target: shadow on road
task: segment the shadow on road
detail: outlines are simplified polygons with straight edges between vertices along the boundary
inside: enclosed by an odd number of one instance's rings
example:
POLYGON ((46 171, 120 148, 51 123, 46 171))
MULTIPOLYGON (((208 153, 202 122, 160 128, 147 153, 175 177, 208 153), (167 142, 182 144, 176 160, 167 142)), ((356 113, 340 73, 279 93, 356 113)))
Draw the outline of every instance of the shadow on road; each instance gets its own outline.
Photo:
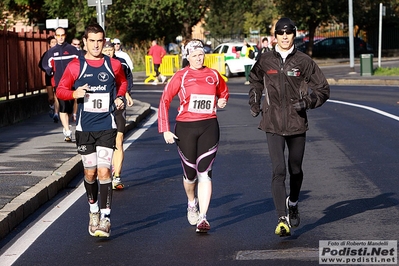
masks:
POLYGON ((295 231, 295 235, 294 235, 289 238, 294 239, 298 238, 302 234, 307 232, 317 227, 325 224, 332 223, 339 220, 371 210, 383 209, 393 207, 399 204, 396 199, 390 197, 395 193, 385 193, 375 197, 369 198, 362 198, 351 200, 347 200, 336 203, 327 208, 323 211, 325 215, 314 223, 310 224, 307 224, 295 231))

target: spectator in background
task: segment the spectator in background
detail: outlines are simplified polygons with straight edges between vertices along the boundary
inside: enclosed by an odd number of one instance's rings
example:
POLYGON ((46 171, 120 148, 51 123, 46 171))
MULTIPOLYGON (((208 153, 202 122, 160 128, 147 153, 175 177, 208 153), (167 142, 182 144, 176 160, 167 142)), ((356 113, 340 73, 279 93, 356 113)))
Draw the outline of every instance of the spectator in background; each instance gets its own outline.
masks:
POLYGON ((79 50, 81 50, 81 43, 79 39, 75 38, 73 39, 72 40, 71 45, 74 46, 79 50))
POLYGON ((173 43, 169 43, 168 46, 168 52, 169 54, 178 55, 180 51, 179 50, 179 46, 175 43, 171 42, 173 43))
POLYGON ((158 46, 157 40, 153 40, 152 43, 152 44, 148 52, 148 55, 152 56, 153 63, 154 65, 154 69, 156 74, 156 78, 152 84, 155 85, 159 84, 158 83, 158 80, 160 80, 162 84, 165 83, 166 79, 166 77, 159 72, 159 69, 162 62, 163 57, 166 55, 166 52, 164 48, 159 45, 158 46))
POLYGON ((190 40, 186 39, 181 43, 181 48, 182 64, 182 68, 187 67, 185 66, 189 65, 189 60, 188 62, 187 55, 186 46, 189 41, 190 40))
POLYGON ((271 49, 269 47, 269 42, 267 37, 264 37, 262 40, 262 47, 260 51, 258 53, 255 60, 257 61, 260 58, 261 54, 265 53, 266 52, 271 51, 271 49))
MULTIPOLYGON (((66 32, 64 28, 58 27, 55 32, 55 37, 57 41, 57 45, 51 48, 44 56, 42 62, 42 66, 45 70, 48 75, 53 75, 52 81, 56 91, 57 87, 66 67, 74 58, 78 58, 79 55, 82 55, 82 52, 75 47, 65 42, 66 36, 66 32)), ((74 100, 59 100, 59 117, 61 121, 63 127, 64 141, 68 142, 72 142, 72 132, 69 125, 69 118, 73 111, 74 100)))
POLYGON ((120 58, 123 58, 126 62, 131 70, 132 72, 134 68, 133 63, 130 57, 126 52, 122 51, 121 46, 121 41, 119 39, 115 38, 114 40, 113 38, 114 47, 115 51, 115 55, 120 58))
POLYGON ((207 41, 205 45, 204 46, 204 50, 206 54, 208 54, 212 53, 211 43, 212 45, 211 41, 207 41))
POLYGON ((245 85, 249 85, 249 74, 251 70, 252 66, 254 62, 253 60, 255 57, 255 51, 253 47, 249 44, 247 39, 244 39, 244 41, 243 46, 241 50, 240 57, 242 57, 244 61, 244 67, 246 80, 245 85))
MULTIPOLYGON (((45 70, 42 66, 42 61, 44 56, 47 51, 46 51, 42 56, 39 62, 39 68, 46 73, 45 74, 45 84, 48 96, 48 100, 50 107, 50 117, 53 119, 54 123, 58 123, 59 119, 59 114, 58 116, 59 109, 59 105, 58 100, 55 94, 51 79, 52 79, 52 76, 47 74, 45 70)), ((56 45, 57 45, 57 41, 54 36, 51 36, 47 38, 47 40, 49 45, 49 49, 50 49, 56 45)))

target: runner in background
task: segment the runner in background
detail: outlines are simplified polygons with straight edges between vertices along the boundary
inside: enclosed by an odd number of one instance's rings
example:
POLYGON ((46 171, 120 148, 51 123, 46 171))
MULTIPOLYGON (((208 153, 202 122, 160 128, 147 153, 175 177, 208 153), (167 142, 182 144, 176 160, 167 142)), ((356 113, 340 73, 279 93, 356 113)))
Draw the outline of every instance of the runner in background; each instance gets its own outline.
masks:
MULTIPOLYGON (((120 190, 124 188, 124 184, 122 183, 121 174, 122 167, 124 156, 123 142, 125 129, 126 119, 126 108, 119 110, 115 110, 115 120, 117 124, 117 128, 116 147, 113 158, 112 167, 112 185, 113 189, 120 190)), ((111 41, 106 41, 103 49, 103 53, 108 56, 112 58, 118 59, 121 63, 128 83, 128 88, 125 97, 126 101, 125 106, 127 105, 129 107, 133 106, 133 100, 131 97, 131 92, 133 84, 133 77, 132 72, 129 67, 125 60, 116 56, 115 53, 114 45, 111 41)))

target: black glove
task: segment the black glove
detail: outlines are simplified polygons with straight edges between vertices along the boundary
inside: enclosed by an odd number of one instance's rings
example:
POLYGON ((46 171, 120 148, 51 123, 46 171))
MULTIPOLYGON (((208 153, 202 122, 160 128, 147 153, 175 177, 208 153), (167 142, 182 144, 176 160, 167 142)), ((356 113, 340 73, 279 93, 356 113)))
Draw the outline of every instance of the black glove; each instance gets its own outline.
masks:
POLYGON ((298 112, 308 109, 307 102, 305 100, 301 99, 300 99, 296 101, 291 102, 294 109, 298 112))
POLYGON ((250 112, 253 117, 257 117, 259 115, 260 111, 260 106, 257 104, 253 104, 250 109, 250 112))

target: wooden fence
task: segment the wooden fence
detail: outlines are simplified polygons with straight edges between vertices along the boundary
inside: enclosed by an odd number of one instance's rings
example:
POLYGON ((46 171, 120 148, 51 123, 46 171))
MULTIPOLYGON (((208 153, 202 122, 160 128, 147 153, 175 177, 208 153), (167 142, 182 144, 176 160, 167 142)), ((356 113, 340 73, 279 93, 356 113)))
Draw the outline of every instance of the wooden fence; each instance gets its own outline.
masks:
POLYGON ((22 97, 40 92, 45 85, 44 78, 44 74, 38 66, 38 64, 43 53, 48 50, 47 38, 50 36, 50 32, 17 32, 4 30, 0 32, 0 99, 5 100, 22 97))

